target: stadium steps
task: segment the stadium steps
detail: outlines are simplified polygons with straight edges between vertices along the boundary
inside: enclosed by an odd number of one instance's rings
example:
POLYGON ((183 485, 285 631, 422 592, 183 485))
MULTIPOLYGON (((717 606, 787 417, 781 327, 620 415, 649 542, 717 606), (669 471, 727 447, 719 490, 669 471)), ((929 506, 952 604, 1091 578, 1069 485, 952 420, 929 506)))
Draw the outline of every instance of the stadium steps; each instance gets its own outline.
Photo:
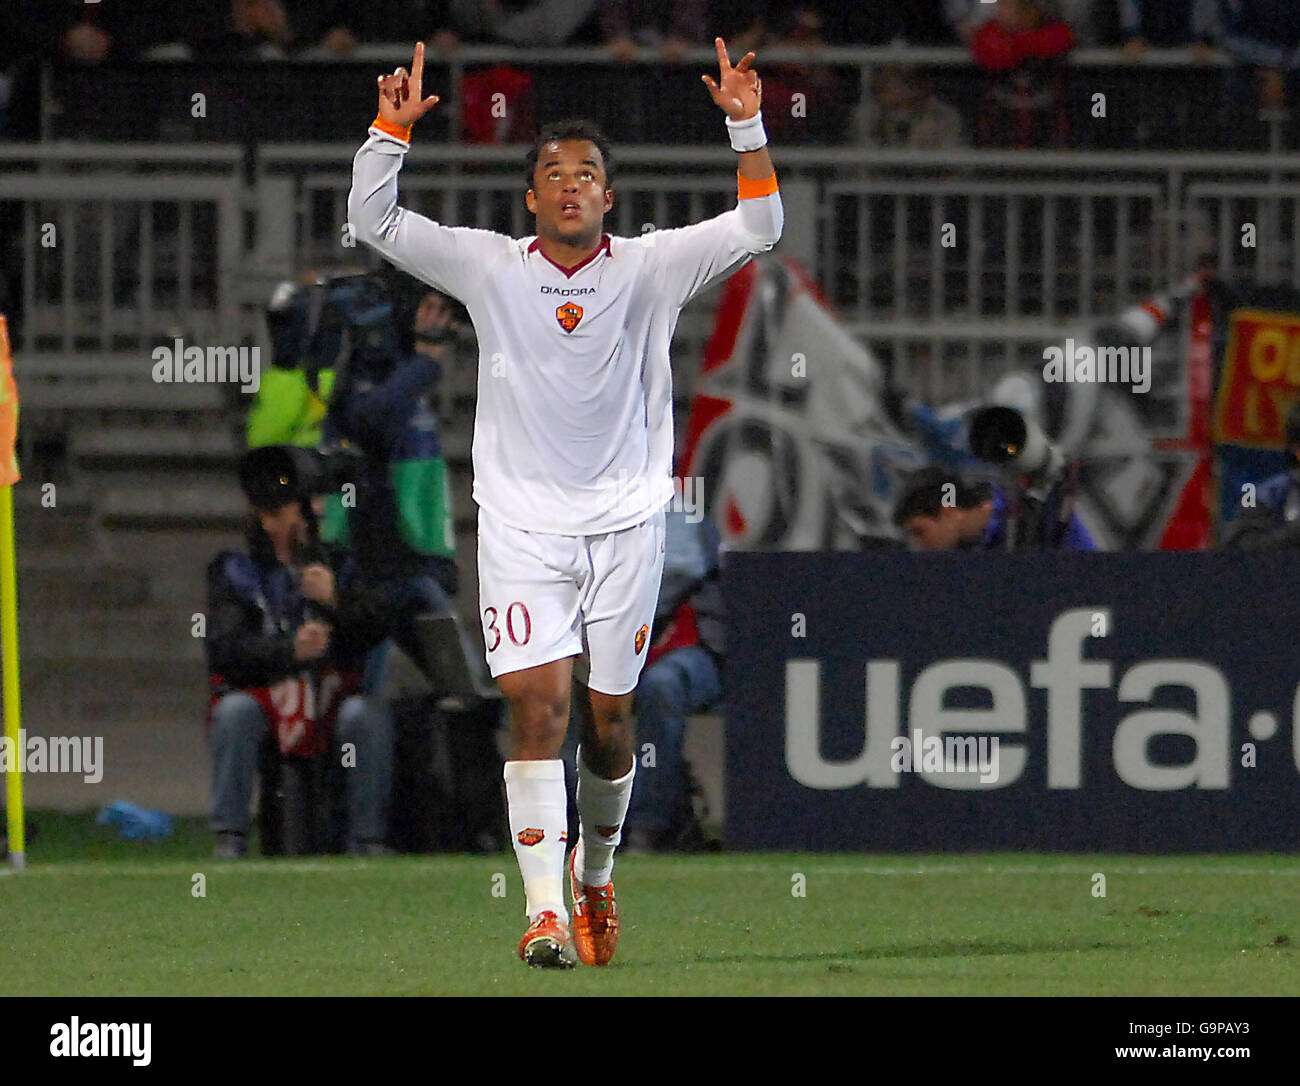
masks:
POLYGON ((127 609, 101 610, 62 610, 44 616, 40 622, 26 629, 27 651, 34 656, 54 656, 61 653, 89 659, 118 660, 180 660, 198 658, 202 655, 202 639, 191 636, 192 614, 203 609, 204 600, 200 597, 192 601, 180 598, 163 603, 149 603, 127 609))
POLYGON ((48 414, 58 412, 142 412, 162 414, 224 413, 227 401, 222 389, 212 385, 198 384, 163 385, 152 381, 121 378, 105 378, 92 380, 38 380, 25 383, 20 389, 20 405, 25 418, 28 412, 48 414))
POLYGON ((147 603, 150 597, 150 578, 147 571, 128 564, 104 560, 89 562, 84 558, 54 550, 36 557, 26 556, 18 560, 20 616, 25 617, 28 603, 41 609, 114 611, 147 603))
MULTIPOLYGON (((101 655, 82 656, 63 653, 55 657, 27 653, 21 657, 23 717, 32 729, 62 734, 91 731, 117 721, 167 721, 196 726, 202 722, 207 704, 207 671, 202 659, 126 659, 101 655)), ((201 732, 196 728, 196 742, 201 740, 201 732)))
POLYGON ((83 561, 91 561, 102 553, 102 542, 96 530, 93 491, 82 482, 49 477, 47 472, 23 467, 23 477, 13 489, 17 559, 20 567, 29 559, 55 557, 76 558, 83 561), (55 503, 52 507, 45 505, 47 495, 55 503), (53 491, 46 491, 46 483, 53 484, 53 491))
POLYGON ((235 530, 247 512, 247 504, 237 484, 223 478, 208 485, 194 485, 164 489, 131 484, 104 487, 100 509, 103 524, 108 528, 123 527, 170 527, 235 530))
POLYGON ((126 464, 141 468, 185 464, 233 465, 244 449, 232 427, 189 429, 170 428, 148 429, 115 425, 75 432, 69 436, 68 454, 74 469, 83 472, 99 466, 126 464))

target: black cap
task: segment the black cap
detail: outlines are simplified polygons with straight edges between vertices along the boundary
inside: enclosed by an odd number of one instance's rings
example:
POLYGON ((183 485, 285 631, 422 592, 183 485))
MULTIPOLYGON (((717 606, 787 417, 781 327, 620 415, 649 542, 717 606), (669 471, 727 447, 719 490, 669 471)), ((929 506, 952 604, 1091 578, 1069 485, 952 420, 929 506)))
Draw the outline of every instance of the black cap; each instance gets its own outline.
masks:
POLYGON ((272 445, 251 449, 240 460, 238 471, 240 485, 249 501, 255 508, 272 511, 302 499, 299 470, 293 448, 286 446, 272 445))

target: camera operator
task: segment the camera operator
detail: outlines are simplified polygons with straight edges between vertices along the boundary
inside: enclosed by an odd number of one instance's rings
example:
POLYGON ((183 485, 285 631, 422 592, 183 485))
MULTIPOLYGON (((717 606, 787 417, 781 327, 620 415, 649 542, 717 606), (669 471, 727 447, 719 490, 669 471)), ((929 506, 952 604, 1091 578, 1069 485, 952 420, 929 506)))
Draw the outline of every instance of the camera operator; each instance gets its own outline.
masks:
POLYGON ((383 637, 383 602, 357 587, 353 562, 319 544, 314 511, 307 496, 305 450, 269 445, 247 452, 240 464, 240 483, 249 501, 248 552, 224 551, 210 562, 207 573, 206 648, 212 695, 208 722, 213 754, 213 828, 217 858, 234 859, 244 855, 254 777, 268 745, 274 744, 283 757, 315 758, 333 750, 332 764, 345 766, 348 851, 368 855, 382 853, 393 760, 393 725, 386 709, 377 699, 357 695, 367 652, 383 637))
MULTIPOLYGON (((936 467, 925 467, 911 474, 894 509, 893 522, 906 535, 910 549, 922 551, 957 550, 1007 550, 1010 524, 1008 495, 1003 487, 981 482, 972 484, 955 473, 936 467)), ((1031 519, 1022 515, 1017 524, 1018 549, 1095 551, 1097 547, 1083 524, 1071 510, 1062 523, 1063 496, 1059 487, 1037 506, 1031 519)))
POLYGON ((383 286, 391 301, 398 348, 356 349, 338 378, 325 425, 326 446, 346 446, 356 453, 352 469, 356 503, 346 516, 345 538, 366 584, 387 599, 391 616, 390 635, 417 658, 419 651, 411 621, 419 614, 449 614, 458 583, 449 481, 434 403, 443 363, 452 364, 466 327, 457 320, 451 299, 422 285, 418 288, 383 286))
POLYGON ((1226 549, 1262 549, 1300 546, 1300 402, 1289 409, 1285 422, 1286 455, 1290 465, 1289 470, 1267 479, 1256 486, 1253 501, 1247 502, 1243 493, 1241 510, 1226 529, 1222 545, 1226 549))

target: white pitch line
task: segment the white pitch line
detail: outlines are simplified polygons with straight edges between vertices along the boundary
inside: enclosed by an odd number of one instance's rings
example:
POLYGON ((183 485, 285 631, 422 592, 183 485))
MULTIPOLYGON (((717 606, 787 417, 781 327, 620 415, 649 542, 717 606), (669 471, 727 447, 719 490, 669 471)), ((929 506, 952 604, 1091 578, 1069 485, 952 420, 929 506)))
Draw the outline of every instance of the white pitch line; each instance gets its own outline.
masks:
POLYGON ((207 876, 250 874, 282 874, 350 872, 369 869, 371 865, 366 862, 332 864, 319 862, 281 862, 256 860, 239 862, 221 861, 188 861, 163 861, 156 865, 114 865, 113 861, 89 862, 65 862, 55 861, 48 864, 29 865, 23 876, 55 875, 92 876, 171 876, 181 873, 201 873, 207 876))
MULTIPOLYGON (((833 875, 907 876, 950 875, 1030 875, 1089 876, 1099 871, 1106 874, 1155 875, 1165 874, 1188 875, 1300 875, 1300 865, 1290 868, 1270 869, 1212 866, 1213 862, 1206 867, 1129 867, 1110 865, 1103 861, 1091 866, 1074 868, 1052 868, 1025 866, 1007 867, 984 866, 978 867, 955 867, 921 866, 908 868, 892 867, 844 867, 822 868, 804 865, 799 869, 808 874, 833 875)), ((726 867, 727 872, 748 873, 766 873, 774 870, 773 866, 738 865, 726 867)))
MULTIPOLYGON (((720 874, 771 874, 784 871, 784 865, 808 875, 861 877, 1046 875, 1088 878, 1099 871, 1107 875, 1248 876, 1300 876, 1300 865, 1272 869, 1221 865, 1216 861, 1208 861, 1202 866, 1145 866, 1131 867, 1099 861, 1093 865, 1077 867, 917 865, 912 867, 841 866, 821 867, 796 861, 792 864, 725 864, 720 874)), ((340 873, 353 874, 360 870, 383 870, 384 860, 298 861, 267 860, 235 861, 165 861, 155 865, 114 865, 112 861, 90 862, 74 861, 30 864, 23 873, 0 869, 0 875, 101 877, 106 876, 155 877, 200 874, 213 877, 267 874, 340 873)), ((665 866, 656 876, 694 874, 701 869, 687 863, 665 866)), ((422 861, 418 866, 434 868, 444 863, 444 857, 422 856, 402 858, 408 866, 411 859, 422 861)), ((506 863, 511 857, 503 854, 499 862, 506 863)))

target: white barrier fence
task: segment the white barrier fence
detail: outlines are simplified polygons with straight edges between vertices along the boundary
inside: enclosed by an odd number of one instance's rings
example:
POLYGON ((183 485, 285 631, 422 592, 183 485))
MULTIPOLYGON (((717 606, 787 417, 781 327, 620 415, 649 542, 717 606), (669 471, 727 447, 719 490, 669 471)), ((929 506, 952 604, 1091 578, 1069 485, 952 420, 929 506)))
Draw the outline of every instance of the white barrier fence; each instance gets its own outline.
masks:
MULTIPOLYGON (((899 383, 926 396, 960 395, 1081 321, 1111 314, 1171 284, 1210 259, 1225 277, 1300 284, 1300 156, 959 151, 945 155, 774 147, 787 210, 781 251, 804 262, 853 333, 892 356, 899 383)), ((246 179, 242 149, 230 147, 0 148, 0 229, 4 230, 5 276, 22 316, 18 347, 27 355, 140 349, 177 334, 227 343, 262 341, 260 312, 275 282, 307 267, 338 269, 374 266, 373 254, 349 242, 344 226, 354 143, 261 146, 246 179)), ((525 147, 416 146, 400 180, 405 203, 445 222, 527 235, 532 224, 523 202, 525 147)), ((727 148, 617 147, 611 232, 626 235, 698 221, 734 205, 734 159, 727 148)))

